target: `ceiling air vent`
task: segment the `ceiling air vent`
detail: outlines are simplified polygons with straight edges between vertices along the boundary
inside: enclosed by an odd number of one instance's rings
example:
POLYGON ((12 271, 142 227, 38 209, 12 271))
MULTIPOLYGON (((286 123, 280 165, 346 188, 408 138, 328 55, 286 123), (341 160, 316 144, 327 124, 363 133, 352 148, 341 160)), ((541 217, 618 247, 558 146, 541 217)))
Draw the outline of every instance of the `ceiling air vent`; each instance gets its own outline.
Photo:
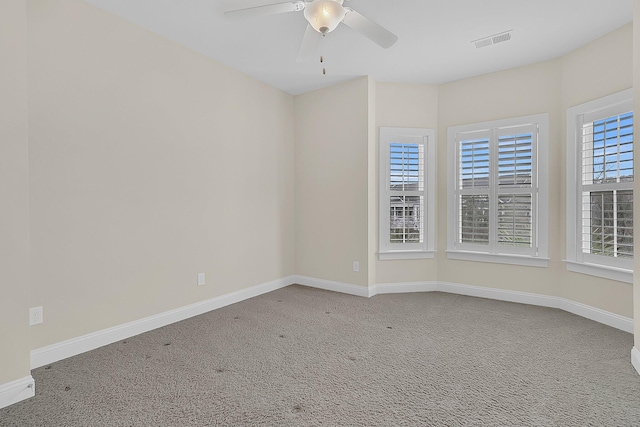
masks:
POLYGON ((476 48, 481 48, 495 44, 511 40, 513 30, 509 30, 503 32, 472 41, 471 43, 475 45, 476 48))

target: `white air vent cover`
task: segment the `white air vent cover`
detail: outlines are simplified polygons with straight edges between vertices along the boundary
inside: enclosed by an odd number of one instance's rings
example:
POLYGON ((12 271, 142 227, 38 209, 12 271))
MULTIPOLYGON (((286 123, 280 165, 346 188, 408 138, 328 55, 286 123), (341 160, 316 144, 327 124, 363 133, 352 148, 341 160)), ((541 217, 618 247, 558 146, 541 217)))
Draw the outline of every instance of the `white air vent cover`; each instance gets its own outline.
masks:
POLYGON ((474 44, 476 48, 480 48, 507 41, 511 40, 513 30, 510 30, 503 32, 472 41, 471 43, 474 44))

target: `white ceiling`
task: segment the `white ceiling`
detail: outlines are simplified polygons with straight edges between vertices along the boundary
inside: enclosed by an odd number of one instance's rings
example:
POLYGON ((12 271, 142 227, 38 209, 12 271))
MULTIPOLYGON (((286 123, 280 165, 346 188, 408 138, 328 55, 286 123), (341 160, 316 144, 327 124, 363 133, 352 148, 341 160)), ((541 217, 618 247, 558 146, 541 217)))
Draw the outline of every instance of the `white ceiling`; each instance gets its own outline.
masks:
POLYGON ((84 0, 108 11, 289 93, 297 94, 368 74, 377 81, 437 84, 537 62, 560 56, 632 21, 633 0, 349 0, 349 6, 398 35, 399 41, 387 51, 342 24, 322 40, 325 64, 318 61, 296 62, 297 52, 307 24, 301 11, 238 21, 225 18, 223 11, 280 2, 285 0, 84 0), (470 41, 512 29, 513 35, 510 41, 478 49, 470 41), (324 66, 328 74, 321 74, 324 66))

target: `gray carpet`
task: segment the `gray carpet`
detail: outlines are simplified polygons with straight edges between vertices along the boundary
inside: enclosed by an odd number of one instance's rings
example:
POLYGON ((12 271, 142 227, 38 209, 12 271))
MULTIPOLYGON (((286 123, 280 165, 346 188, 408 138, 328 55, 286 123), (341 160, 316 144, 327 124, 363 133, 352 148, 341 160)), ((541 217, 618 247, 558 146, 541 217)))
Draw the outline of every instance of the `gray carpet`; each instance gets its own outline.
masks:
POLYGON ((298 286, 292 286, 34 370, 37 397, 0 410, 0 426, 341 426, 407 426, 430 425, 463 426, 587 426, 640 426, 640 378, 630 364, 631 335, 559 310, 439 293, 381 295, 368 299, 298 286))

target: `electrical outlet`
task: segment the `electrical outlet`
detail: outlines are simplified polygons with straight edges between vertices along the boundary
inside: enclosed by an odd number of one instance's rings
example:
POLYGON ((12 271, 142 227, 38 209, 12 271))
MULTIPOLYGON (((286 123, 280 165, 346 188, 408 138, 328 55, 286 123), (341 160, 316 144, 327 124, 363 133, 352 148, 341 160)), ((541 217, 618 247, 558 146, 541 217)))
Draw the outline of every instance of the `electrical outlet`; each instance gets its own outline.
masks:
POLYGON ((205 285, 205 273, 199 273, 197 276, 197 285, 200 286, 205 285))
POLYGON ((30 326, 43 323, 43 306, 38 306, 40 307, 36 307, 30 308, 29 313, 29 322, 30 326))
POLYGON ((360 265, 358 261, 354 261, 353 264, 353 271, 355 272, 359 272, 360 270, 360 265))

